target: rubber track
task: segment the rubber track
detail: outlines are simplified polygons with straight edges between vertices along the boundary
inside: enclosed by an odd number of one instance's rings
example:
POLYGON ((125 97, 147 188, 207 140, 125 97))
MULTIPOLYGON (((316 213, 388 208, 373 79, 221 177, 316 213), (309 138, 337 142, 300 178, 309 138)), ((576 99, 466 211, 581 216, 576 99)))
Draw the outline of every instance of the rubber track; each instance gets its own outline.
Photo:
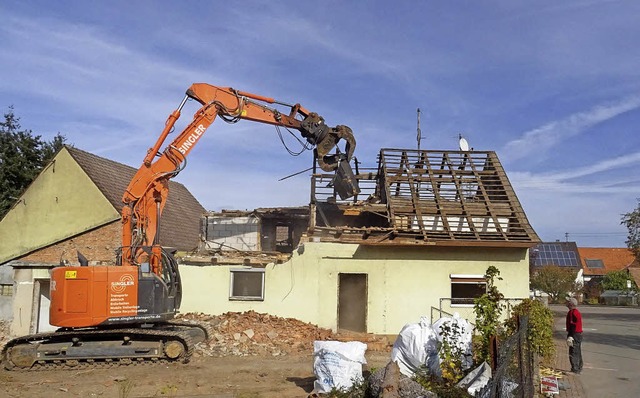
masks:
POLYGON ((201 329, 205 332, 205 341, 209 340, 213 337, 214 331, 213 327, 209 323, 189 320, 171 320, 166 323, 171 325, 180 326, 184 326, 194 328, 192 327, 197 327, 201 329))
MULTIPOLYGON (((147 364, 182 362, 187 363, 193 353, 194 344, 189 334, 185 332, 157 329, 130 328, 128 329, 82 330, 62 331, 58 332, 42 333, 20 337, 11 340, 7 343, 2 352, 2 362, 5 368, 18 371, 39 370, 50 370, 92 368, 147 364), (53 361, 44 361, 35 359, 34 365, 30 368, 14 367, 7 355, 9 348, 22 344, 27 344, 37 341, 69 341, 73 337, 104 335, 107 339, 125 335, 130 335, 134 341, 137 336, 152 336, 163 337, 162 341, 173 340, 180 340, 186 348, 186 353, 174 360, 167 357, 159 358, 102 358, 94 360, 86 359, 72 359, 68 360, 62 359, 57 359, 53 361)), ((170 326, 183 326, 175 324, 170 326)), ((192 327, 197 325, 185 325, 192 327)))

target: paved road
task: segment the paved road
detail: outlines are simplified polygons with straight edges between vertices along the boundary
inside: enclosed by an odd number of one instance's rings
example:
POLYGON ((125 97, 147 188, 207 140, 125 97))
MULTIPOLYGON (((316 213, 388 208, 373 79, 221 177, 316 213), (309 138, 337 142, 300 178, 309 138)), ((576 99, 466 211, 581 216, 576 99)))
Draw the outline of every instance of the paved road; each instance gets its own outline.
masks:
MULTIPOLYGON (((588 398, 605 398, 640 397, 640 308, 589 306, 583 305, 578 308, 583 315, 583 352, 584 368, 580 378, 588 398)), ((565 328, 563 315, 567 312, 566 307, 552 305, 551 309, 556 313, 556 333, 561 333, 565 328)))

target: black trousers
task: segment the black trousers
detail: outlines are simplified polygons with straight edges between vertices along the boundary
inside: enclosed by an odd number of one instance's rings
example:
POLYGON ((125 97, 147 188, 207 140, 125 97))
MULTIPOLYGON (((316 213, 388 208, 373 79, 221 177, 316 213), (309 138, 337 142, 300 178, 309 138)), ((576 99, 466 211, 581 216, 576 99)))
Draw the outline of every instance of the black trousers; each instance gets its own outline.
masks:
POLYGON ((574 342, 572 347, 569 347, 569 358, 571 366, 571 372, 579 372, 582 370, 583 364, 581 349, 582 337, 582 333, 574 333, 573 336, 574 342))

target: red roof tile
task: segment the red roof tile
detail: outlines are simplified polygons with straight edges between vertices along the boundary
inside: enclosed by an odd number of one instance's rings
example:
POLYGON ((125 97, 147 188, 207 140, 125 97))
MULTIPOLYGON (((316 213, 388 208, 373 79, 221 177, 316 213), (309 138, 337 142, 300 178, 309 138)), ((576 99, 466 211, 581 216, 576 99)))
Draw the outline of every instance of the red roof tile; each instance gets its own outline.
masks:
POLYGON ((635 259, 633 254, 628 248, 578 248, 581 259, 584 272, 584 275, 604 275, 609 272, 616 271, 624 269, 633 263, 635 259), (601 260, 605 268, 591 268, 587 267, 586 260, 601 260))

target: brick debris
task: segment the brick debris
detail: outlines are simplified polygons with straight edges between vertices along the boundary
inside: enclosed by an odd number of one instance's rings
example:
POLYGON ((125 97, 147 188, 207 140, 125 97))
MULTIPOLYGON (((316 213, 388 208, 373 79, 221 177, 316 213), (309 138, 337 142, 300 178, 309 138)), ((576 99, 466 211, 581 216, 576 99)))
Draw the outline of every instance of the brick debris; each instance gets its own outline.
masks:
POLYGON ((189 313, 178 316, 182 319, 201 322, 209 325, 213 331, 211 338, 207 341, 199 343, 195 346, 194 356, 211 356, 215 357, 234 356, 282 356, 301 353, 313 353, 313 342, 317 340, 360 341, 368 344, 368 350, 387 350, 390 344, 386 337, 365 333, 335 333, 328 329, 292 318, 285 318, 257 312, 252 310, 244 312, 229 312, 219 315, 208 315, 200 313, 189 313))

